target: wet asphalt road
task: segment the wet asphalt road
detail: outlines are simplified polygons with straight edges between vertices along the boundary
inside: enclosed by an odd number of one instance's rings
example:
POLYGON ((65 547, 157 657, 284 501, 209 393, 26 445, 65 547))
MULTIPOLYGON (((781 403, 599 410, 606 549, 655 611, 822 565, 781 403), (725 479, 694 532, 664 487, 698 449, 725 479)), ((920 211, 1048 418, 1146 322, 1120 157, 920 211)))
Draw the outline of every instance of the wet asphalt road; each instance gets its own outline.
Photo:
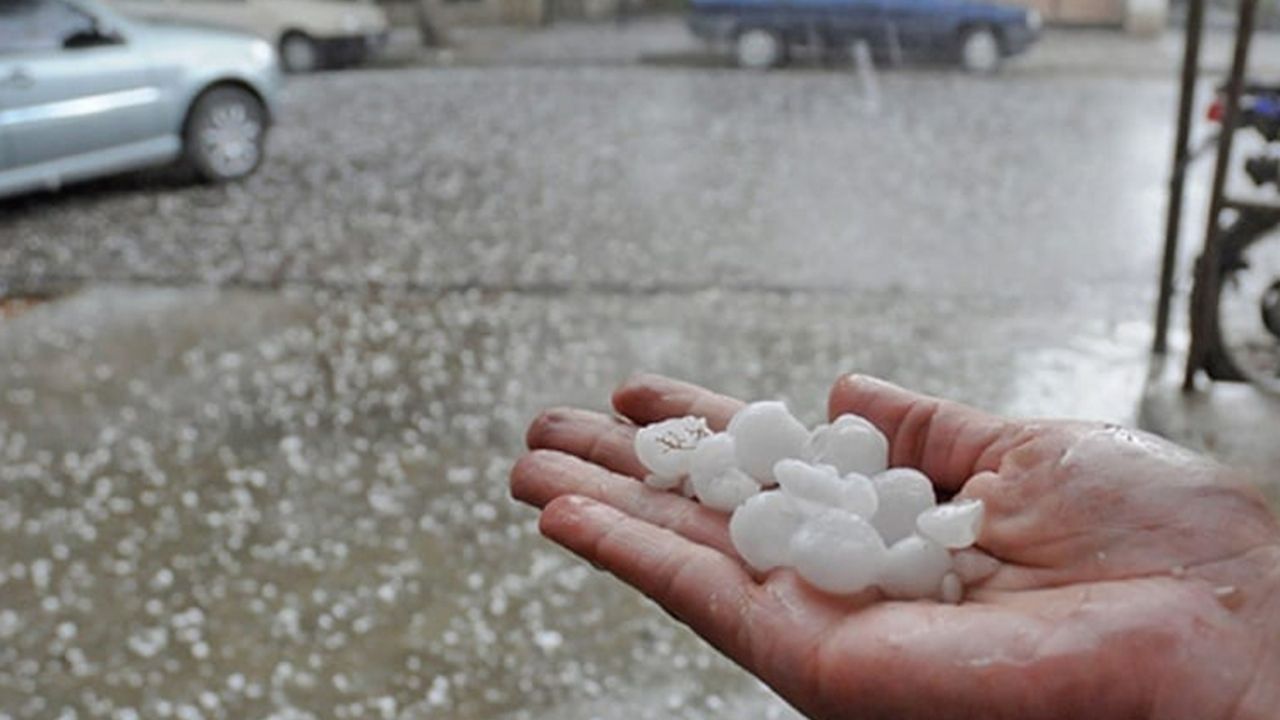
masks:
POLYGON ((83 287, 79 292, 0 324, 0 711, 15 717, 55 717, 67 706, 83 717, 730 718, 784 715, 782 704, 643 600, 535 538, 534 515, 506 499, 505 475, 537 408, 562 401, 603 408, 610 386, 641 368, 685 376, 746 397, 785 397, 812 423, 836 374, 854 368, 1009 413, 1129 419, 1141 387, 1175 88, 1165 79, 1010 72, 995 81, 922 70, 882 76, 872 89, 847 72, 744 73, 650 68, 362 71, 291 82, 266 167, 246 184, 194 188, 153 173, 10 202, 0 207, 0 267, 11 288, 83 287))

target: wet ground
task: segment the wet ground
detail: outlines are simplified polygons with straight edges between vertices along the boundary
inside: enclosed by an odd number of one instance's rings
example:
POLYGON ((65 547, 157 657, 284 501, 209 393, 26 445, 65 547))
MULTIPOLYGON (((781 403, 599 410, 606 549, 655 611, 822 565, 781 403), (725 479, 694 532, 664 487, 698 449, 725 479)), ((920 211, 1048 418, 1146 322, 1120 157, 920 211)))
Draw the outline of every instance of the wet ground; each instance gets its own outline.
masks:
POLYGON ((870 87, 848 72, 745 73, 671 68, 576 68, 373 71, 303 78, 289 85, 269 163, 250 182, 225 188, 191 187, 154 173, 0 205, 0 266, 11 289, 82 288, 0 322, 0 711, 16 718, 53 717, 72 707, 80 717, 684 718, 785 717, 784 705, 640 598, 536 538, 534 514, 508 501, 504 481, 527 421, 544 404, 568 402, 603 408, 609 387, 638 369, 675 373, 748 397, 785 396, 812 423, 837 372, 857 369, 1010 413, 1130 419, 1142 384, 1175 87, 1167 78, 1051 73, 1016 67, 996 80, 925 70, 883 75, 870 87))

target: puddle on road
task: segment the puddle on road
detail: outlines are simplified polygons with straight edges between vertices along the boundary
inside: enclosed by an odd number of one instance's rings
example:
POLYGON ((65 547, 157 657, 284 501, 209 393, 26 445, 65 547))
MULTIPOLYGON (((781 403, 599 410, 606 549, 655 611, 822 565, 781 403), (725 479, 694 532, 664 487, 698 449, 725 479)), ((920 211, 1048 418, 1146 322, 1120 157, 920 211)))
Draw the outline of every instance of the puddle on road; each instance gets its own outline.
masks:
POLYGON ((1120 321, 1098 322, 1096 308, 987 301, 905 299, 893 293, 846 298, 827 294, 745 293, 549 295, 458 293, 382 297, 303 292, 269 293, 94 290, 33 311, 0 328, 0 642, 0 705, 16 717, 49 717, 74 707, 82 717, 471 718, 703 718, 792 717, 781 702, 646 601, 536 537, 535 513, 508 500, 505 475, 521 448, 524 424, 543 405, 569 402, 603 409, 610 386, 639 368, 686 376, 731 393, 788 397, 805 420, 817 420, 831 379, 840 370, 858 369, 990 407, 1058 414, 1086 407, 1114 418, 1128 413, 1139 390, 1124 359, 1142 357, 1136 332, 1120 321), (1103 356, 1082 373, 1079 359, 1103 356))

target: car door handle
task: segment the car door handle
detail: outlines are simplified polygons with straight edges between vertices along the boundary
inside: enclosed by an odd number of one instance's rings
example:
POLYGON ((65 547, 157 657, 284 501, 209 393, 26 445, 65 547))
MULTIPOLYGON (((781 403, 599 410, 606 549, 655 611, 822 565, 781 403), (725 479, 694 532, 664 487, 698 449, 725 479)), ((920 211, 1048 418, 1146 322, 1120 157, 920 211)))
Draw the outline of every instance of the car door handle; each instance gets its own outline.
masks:
POLYGON ((30 71, 23 67, 17 67, 12 70, 0 83, 5 86, 21 89, 26 89, 31 87, 35 81, 30 71))

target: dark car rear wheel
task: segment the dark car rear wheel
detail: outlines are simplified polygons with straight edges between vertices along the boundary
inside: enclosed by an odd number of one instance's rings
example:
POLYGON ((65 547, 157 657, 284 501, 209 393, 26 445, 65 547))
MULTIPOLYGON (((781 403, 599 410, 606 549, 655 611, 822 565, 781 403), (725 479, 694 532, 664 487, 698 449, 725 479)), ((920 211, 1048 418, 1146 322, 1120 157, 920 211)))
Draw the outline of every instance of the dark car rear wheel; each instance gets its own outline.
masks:
POLYGON ((991 74, 997 71, 1001 65, 1002 55, 999 37, 994 29, 986 26, 978 26, 965 29, 961 34, 959 52, 959 60, 962 67, 969 72, 979 74, 991 74))
POLYGON ((322 55, 319 46, 314 39, 301 32, 295 31, 289 31, 281 38, 278 50, 282 66, 285 71, 292 73, 303 73, 315 71, 321 67, 322 61, 322 55))
POLYGON ((765 70, 781 64, 785 55, 785 46, 781 37, 775 32, 762 28, 747 28, 738 33, 735 42, 735 58, 740 67, 756 70, 765 70))
POLYGON ((213 88, 200 96, 192 107, 184 136, 186 160, 200 177, 211 182, 227 182, 237 180, 252 174, 259 166, 263 158, 268 121, 266 109, 261 101, 251 93, 239 87, 223 86, 213 88))

